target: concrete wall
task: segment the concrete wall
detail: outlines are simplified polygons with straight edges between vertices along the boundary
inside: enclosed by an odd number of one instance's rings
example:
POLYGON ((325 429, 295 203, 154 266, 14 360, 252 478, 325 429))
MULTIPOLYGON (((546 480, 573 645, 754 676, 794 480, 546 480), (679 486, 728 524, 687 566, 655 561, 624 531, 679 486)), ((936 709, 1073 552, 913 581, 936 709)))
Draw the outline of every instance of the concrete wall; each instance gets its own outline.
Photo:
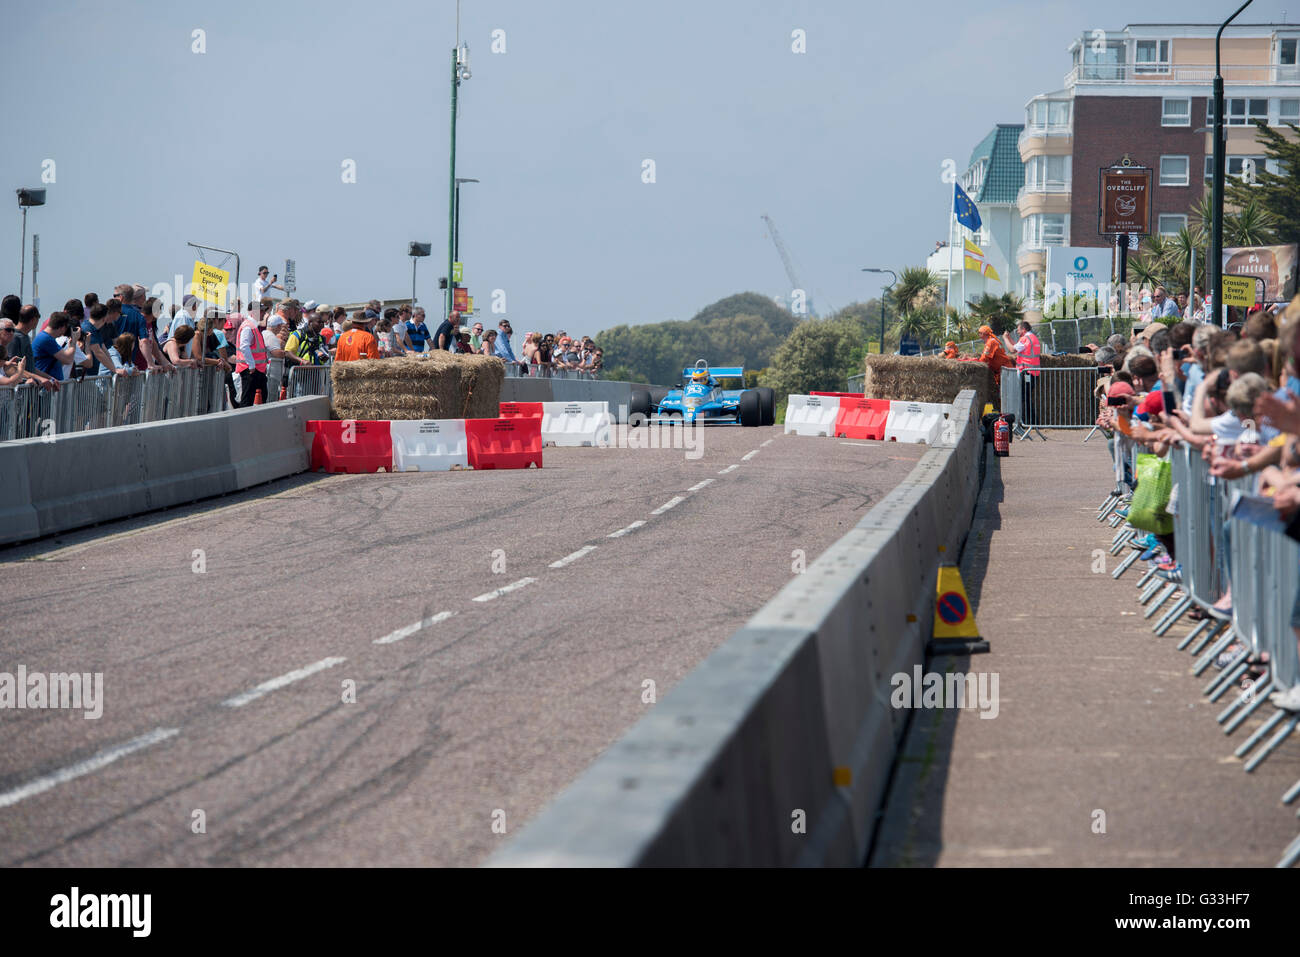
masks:
POLYGON ((638 389, 647 389, 659 398, 667 391, 666 387, 650 386, 634 383, 599 380, 584 380, 552 379, 529 377, 507 377, 502 386, 501 401, 533 402, 544 401, 576 402, 581 401, 608 401, 615 421, 624 422, 623 410, 629 405, 632 391, 638 389))
POLYGON ((307 419, 329 418, 329 400, 324 397, 308 397, 246 409, 166 421, 0 443, 0 544, 30 539, 228 493, 306 470, 310 461, 304 437, 307 419))
POLYGON ((890 677, 923 662, 932 622, 936 568, 941 560, 955 560, 969 527, 978 490, 981 443, 973 392, 962 392, 953 408, 958 427, 924 455, 909 477, 690 674, 488 864, 492 866, 860 865, 866 856, 875 818, 907 715, 889 706, 890 677), (796 833, 792 826, 799 812, 806 818, 806 833, 796 833))

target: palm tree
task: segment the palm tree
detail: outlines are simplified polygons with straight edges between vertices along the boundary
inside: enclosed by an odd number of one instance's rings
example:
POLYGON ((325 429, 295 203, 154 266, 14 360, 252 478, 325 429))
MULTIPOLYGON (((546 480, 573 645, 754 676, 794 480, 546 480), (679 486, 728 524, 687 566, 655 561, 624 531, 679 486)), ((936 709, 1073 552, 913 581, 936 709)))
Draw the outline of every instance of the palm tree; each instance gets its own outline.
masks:
POLYGON ((899 316, 905 316, 923 305, 938 290, 942 283, 941 277, 924 267, 905 267, 900 274, 897 282, 890 294, 899 316))
POLYGON ((1016 324, 1022 320, 1024 315, 1023 302, 1013 293, 1008 292, 996 297, 986 293, 978 300, 971 304, 972 322, 976 330, 981 325, 987 325, 998 335, 1015 328, 1016 324))
POLYGON ((1277 241, 1277 220, 1274 215, 1258 204, 1257 199, 1251 198, 1244 206, 1230 214, 1225 211, 1224 222, 1224 234, 1225 246, 1240 247, 1270 245, 1277 241))
POLYGON ((943 332, 944 326, 944 316, 938 311, 931 308, 921 308, 902 313, 898 325, 900 335, 912 336, 924 348, 926 343, 934 342, 943 332))

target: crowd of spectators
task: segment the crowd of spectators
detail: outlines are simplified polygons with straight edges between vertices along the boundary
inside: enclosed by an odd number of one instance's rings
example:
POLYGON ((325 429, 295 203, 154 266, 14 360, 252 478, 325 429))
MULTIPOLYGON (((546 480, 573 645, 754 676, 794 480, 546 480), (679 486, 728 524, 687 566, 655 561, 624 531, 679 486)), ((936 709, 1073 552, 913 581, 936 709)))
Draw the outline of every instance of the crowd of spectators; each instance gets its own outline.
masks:
MULTIPOLYGON (((1102 375, 1097 385, 1098 425, 1115 433, 1112 442, 1134 443, 1139 450, 1163 456, 1177 445, 1197 450, 1208 464, 1210 474, 1230 479, 1256 475, 1258 494, 1269 497, 1281 520, 1300 538, 1300 351, 1300 300, 1300 296, 1280 314, 1257 307, 1245 321, 1226 327, 1186 320, 1169 325, 1153 322, 1131 336, 1114 335, 1094 353, 1102 375)), ((1184 582, 1173 535, 1149 534, 1140 543, 1145 550, 1140 558, 1154 564, 1155 574, 1174 583, 1184 582)), ((1128 498, 1137 484, 1126 455, 1117 456, 1117 494, 1128 498)), ((1251 686, 1268 672, 1267 652, 1251 652, 1242 687, 1251 686)), ((1210 608, 1193 608, 1192 617, 1221 617, 1232 613, 1230 588, 1210 608)), ((1300 687, 1276 691, 1269 700, 1282 709, 1300 712, 1300 687)), ((1220 655, 1215 664, 1222 669, 1248 650, 1237 643, 1220 655)), ((1290 622, 1300 643, 1300 593, 1290 622)), ((1177 511, 1178 490, 1175 486, 1169 509, 1177 511)))
POLYGON ((189 295, 168 309, 141 284, 120 284, 105 302, 93 291, 44 317, 36 306, 9 294, 0 301, 0 386, 30 382, 43 389, 58 390, 60 382, 92 376, 128 376, 142 372, 218 366, 225 375, 232 407, 251 405, 266 391, 268 360, 283 359, 285 367, 403 356, 427 356, 436 351, 497 357, 517 375, 549 375, 556 372, 599 376, 604 357, 591 338, 540 332, 525 333, 516 353, 515 334, 508 318, 485 331, 481 320, 465 326, 460 312, 453 312, 431 334, 424 307, 407 305, 384 309, 377 299, 352 312, 310 300, 260 298, 272 290, 283 289, 265 266, 257 270, 256 301, 225 314, 189 295), (199 326, 206 326, 203 343, 197 340, 199 326))

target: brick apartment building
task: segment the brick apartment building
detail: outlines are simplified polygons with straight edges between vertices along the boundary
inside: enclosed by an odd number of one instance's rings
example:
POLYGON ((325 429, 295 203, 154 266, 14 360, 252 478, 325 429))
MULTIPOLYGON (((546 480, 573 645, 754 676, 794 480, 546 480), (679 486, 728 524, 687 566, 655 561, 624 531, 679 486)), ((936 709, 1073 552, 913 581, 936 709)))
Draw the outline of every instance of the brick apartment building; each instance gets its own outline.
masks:
MULTIPOLYGON (((1049 245, 1108 246, 1113 241, 1098 234, 1098 170, 1128 156, 1133 164, 1153 168, 1152 223, 1161 234, 1172 235, 1188 223, 1188 213, 1209 187, 1212 138, 1210 134, 1216 24, 1136 24, 1119 31, 1089 31, 1069 45, 1073 63, 1062 90, 1033 97, 1026 106, 1026 125, 1017 142, 1025 168, 1025 184, 1017 196, 1022 232, 1016 256, 1022 297, 1033 304, 1037 287, 1045 278, 1046 250, 1049 245)), ((1228 27, 1222 43, 1228 176, 1249 175, 1253 165, 1266 166, 1252 120, 1263 119, 1271 126, 1300 122, 1299 24, 1247 24, 1228 27)))

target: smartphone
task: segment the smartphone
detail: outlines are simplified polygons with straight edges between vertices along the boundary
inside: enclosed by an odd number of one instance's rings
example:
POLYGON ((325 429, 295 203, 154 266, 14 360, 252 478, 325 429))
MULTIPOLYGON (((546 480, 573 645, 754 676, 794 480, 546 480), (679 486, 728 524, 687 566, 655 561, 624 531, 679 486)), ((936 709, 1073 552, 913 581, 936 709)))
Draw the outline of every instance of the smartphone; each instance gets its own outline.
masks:
POLYGON ((1101 365, 1097 367, 1098 374, 1103 376, 1112 374, 1114 370, 1112 365, 1101 365))
POLYGON ((1125 396, 1107 396, 1107 405, 1116 407, 1127 405, 1127 400, 1125 396))
POLYGON ((1176 398, 1172 390, 1162 390, 1161 392, 1164 408, 1165 415, 1173 415, 1177 407, 1177 403, 1176 398))

